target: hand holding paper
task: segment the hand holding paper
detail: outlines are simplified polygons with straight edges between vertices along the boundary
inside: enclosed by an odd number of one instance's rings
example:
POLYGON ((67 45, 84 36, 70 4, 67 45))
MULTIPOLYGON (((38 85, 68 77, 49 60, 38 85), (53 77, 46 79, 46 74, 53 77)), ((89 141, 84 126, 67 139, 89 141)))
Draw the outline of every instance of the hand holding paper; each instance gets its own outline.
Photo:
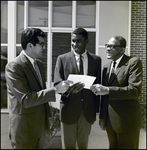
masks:
POLYGON ((109 88, 100 84, 96 84, 92 85, 90 89, 91 89, 92 92, 96 95, 105 95, 109 94, 109 88))
POLYGON ((68 97, 69 97, 70 94, 73 93, 75 94, 79 92, 83 89, 84 85, 83 83, 79 82, 78 82, 74 84, 69 87, 69 89, 61 96, 68 97))

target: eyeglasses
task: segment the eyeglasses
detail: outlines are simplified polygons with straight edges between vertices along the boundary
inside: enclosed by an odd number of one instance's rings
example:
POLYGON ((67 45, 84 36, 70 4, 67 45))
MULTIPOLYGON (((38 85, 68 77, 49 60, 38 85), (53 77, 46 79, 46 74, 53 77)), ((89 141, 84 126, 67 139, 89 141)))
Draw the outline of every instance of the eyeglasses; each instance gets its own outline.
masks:
POLYGON ((43 42, 39 43, 35 43, 41 45, 43 48, 45 44, 46 43, 43 42))
POLYGON ((118 45, 113 45, 105 44, 105 48, 108 48, 113 49, 117 47, 123 47, 118 45))

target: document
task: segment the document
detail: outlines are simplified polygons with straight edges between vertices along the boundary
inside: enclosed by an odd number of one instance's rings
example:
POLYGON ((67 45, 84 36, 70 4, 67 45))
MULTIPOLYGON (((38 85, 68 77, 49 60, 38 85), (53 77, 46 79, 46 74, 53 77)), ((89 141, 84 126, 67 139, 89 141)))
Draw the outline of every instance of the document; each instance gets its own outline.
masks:
POLYGON ((96 77, 85 75, 70 74, 69 74, 67 81, 68 80, 73 81, 74 84, 78 82, 84 83, 85 84, 84 88, 86 89, 90 89, 90 88, 94 82, 96 78, 96 77))

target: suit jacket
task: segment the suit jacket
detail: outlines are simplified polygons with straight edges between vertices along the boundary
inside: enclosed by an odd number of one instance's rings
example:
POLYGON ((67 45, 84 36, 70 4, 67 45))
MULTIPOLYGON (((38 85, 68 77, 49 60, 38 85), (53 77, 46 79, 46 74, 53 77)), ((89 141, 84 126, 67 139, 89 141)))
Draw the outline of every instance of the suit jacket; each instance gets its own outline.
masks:
POLYGON ((140 60, 138 58, 134 57, 130 57, 124 54, 124 55, 121 60, 116 69, 116 75, 108 84, 108 80, 110 69, 110 67, 111 63, 106 64, 103 69, 102 80, 102 84, 106 86, 109 86, 110 90, 110 91, 109 95, 105 95, 101 97, 100 118, 105 120, 104 121, 106 125, 107 118, 109 114, 110 121, 115 132, 122 133, 126 133, 135 131, 135 130, 140 128, 141 118, 140 108, 139 106, 138 97, 141 92, 142 80, 142 64, 140 60))
POLYGON ((44 89, 46 88, 45 81, 43 66, 43 64, 38 60, 37 62, 39 67, 43 82, 43 88, 41 85, 38 77, 31 63, 25 55, 21 52, 20 55, 6 65, 5 71, 5 75, 7 83, 7 88, 9 101, 9 105, 10 127, 9 125, 10 131, 10 136, 14 141, 18 142, 24 139, 24 140, 28 140, 28 137, 32 136, 32 137, 36 136, 42 132, 42 127, 45 123, 47 129, 49 128, 48 119, 51 116, 50 111, 48 103, 48 101, 55 101, 55 92, 54 88, 44 89), (44 117, 45 115, 45 119, 43 119, 44 117))
MULTIPOLYGON (((96 117, 96 112, 98 112, 99 106, 99 96, 95 96, 92 91, 87 89, 83 89, 82 91, 83 99, 81 96, 81 92, 80 92, 76 94, 70 94, 68 98, 67 99, 62 96, 61 97, 62 102, 63 100, 64 106, 62 107, 61 114, 61 121, 64 123, 70 124, 74 124, 77 121, 82 110, 84 111, 85 118, 86 118, 88 122, 92 123, 95 121, 96 117), (83 100, 83 101, 81 100, 82 98, 83 100)), ((55 68, 54 80, 54 84, 56 84, 63 80, 67 80, 69 74, 79 74, 79 73, 75 58, 73 51, 72 51, 65 54, 58 56, 55 68)), ((96 77, 96 79, 94 83, 100 83, 101 81, 101 59, 100 57, 93 54, 87 52, 88 60, 88 75, 96 77)))

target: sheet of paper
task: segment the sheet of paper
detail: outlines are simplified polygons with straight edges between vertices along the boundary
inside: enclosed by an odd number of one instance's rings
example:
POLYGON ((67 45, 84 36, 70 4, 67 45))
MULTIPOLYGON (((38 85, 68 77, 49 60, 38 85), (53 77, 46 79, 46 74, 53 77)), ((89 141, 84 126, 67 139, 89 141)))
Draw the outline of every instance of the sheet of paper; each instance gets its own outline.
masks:
POLYGON ((85 84, 84 88, 86 89, 90 89, 91 85, 92 85, 96 78, 96 77, 85 75, 79 75, 73 74, 69 74, 67 81, 68 80, 73 81, 75 83, 80 82, 85 84))

